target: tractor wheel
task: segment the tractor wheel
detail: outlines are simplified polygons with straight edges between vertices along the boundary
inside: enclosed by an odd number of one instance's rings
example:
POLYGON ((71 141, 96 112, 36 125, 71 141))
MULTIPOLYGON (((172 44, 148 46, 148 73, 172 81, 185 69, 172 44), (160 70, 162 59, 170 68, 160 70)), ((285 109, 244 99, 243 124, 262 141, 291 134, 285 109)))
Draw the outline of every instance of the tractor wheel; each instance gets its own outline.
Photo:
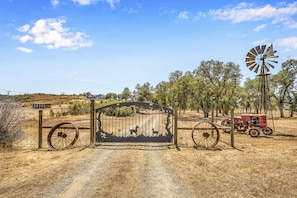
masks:
POLYGON ((203 122, 199 122, 193 127, 192 132, 192 139, 194 143, 197 147, 212 148, 214 148, 218 142, 219 140, 219 132, 217 128, 213 123, 206 121, 201 121, 203 122))
POLYGON ((75 145, 74 144, 78 138, 79 134, 78 128, 72 123, 70 122, 62 122, 53 127, 50 131, 48 135, 47 141, 50 147, 58 150, 67 148, 73 145, 75 145))
MULTIPOLYGON (((231 120, 229 118, 225 118, 227 119, 224 119, 221 123, 222 126, 231 127, 231 120)), ((230 133, 230 130, 228 129, 223 129, 224 133, 230 133)))
POLYGON ((263 128, 262 131, 265 135, 270 135, 274 132, 273 131, 270 127, 265 127, 267 128, 263 128))
POLYGON ((241 123, 237 123, 235 127, 235 129, 236 129, 238 133, 245 133, 248 128, 248 125, 245 123, 243 122, 239 122, 241 123))
POLYGON ((259 130, 255 128, 251 128, 249 131, 249 135, 252 137, 258 137, 260 133, 259 130))

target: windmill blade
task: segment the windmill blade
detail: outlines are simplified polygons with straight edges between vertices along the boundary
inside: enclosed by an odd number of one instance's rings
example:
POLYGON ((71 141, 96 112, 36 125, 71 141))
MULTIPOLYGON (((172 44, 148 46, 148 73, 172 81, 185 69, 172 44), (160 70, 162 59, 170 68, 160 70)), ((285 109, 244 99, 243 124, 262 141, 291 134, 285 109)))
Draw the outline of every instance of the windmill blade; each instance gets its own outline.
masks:
POLYGON ((265 51, 266 45, 262 45, 261 48, 261 53, 262 55, 265 51))
POLYGON ((254 53, 248 52, 247 55, 247 57, 254 58, 255 60, 256 56, 257 55, 252 54, 254 53))
POLYGON ((271 51, 272 46, 270 45, 267 49, 265 53, 268 57, 270 53, 270 56, 272 52, 273 53, 272 49, 271 51))
POLYGON ((257 54, 261 54, 262 51, 260 45, 256 46, 256 48, 257 54))
POLYGON ((254 71, 255 73, 259 73, 258 72, 260 65, 258 63, 257 66, 255 70, 254 71))
POLYGON ((275 66, 268 62, 267 63, 271 68, 275 68, 275 66))
POLYGON ((270 71, 268 66, 265 64, 264 63, 264 67, 267 72, 269 72, 270 71))
POLYGON ((254 63, 253 66, 252 64, 250 68, 249 66, 250 71, 253 71, 255 67, 257 70, 259 68, 259 64, 258 63, 254 63))
POLYGON ((255 61, 255 56, 254 58, 248 57, 245 59, 246 62, 255 61))
POLYGON ((254 48, 253 48, 249 51, 252 53, 256 56, 258 55, 258 54, 254 48))
POLYGON ((256 62, 254 61, 250 62, 248 62, 246 63, 247 67, 249 67, 253 65, 254 64, 256 64, 256 62))
POLYGON ((279 61, 273 60, 267 60, 269 61, 277 64, 278 62, 279 61))

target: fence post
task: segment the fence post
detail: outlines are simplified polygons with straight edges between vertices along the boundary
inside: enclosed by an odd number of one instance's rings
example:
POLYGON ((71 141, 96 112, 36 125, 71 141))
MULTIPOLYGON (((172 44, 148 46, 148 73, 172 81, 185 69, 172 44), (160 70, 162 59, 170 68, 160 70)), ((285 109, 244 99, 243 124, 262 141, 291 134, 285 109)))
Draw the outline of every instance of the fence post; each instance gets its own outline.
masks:
POLYGON ((211 115, 211 120, 213 124, 214 122, 214 105, 212 108, 211 115))
POLYGON ((178 132, 177 134, 178 126, 178 102, 175 102, 174 105, 174 143, 175 147, 179 150, 179 149, 177 142, 177 138, 178 140, 177 136, 178 132))
POLYGON ((234 147, 234 108, 232 108, 231 111, 231 129, 230 133, 231 139, 231 146, 234 147))
POLYGON ((95 104, 94 99, 91 100, 90 111, 90 144, 94 144, 95 128, 95 123, 94 119, 95 121, 94 117, 95 118, 94 114, 95 108, 95 104))
POLYGON ((41 149, 42 147, 42 124, 43 114, 43 110, 39 110, 39 118, 38 133, 38 149, 41 149))

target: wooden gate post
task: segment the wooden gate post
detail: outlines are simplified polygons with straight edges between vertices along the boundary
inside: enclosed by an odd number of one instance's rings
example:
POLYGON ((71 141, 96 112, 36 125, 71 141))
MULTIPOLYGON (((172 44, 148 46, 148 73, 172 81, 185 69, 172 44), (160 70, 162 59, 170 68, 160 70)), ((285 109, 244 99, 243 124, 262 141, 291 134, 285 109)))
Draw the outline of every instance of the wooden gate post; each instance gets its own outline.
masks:
POLYGON ((175 102, 174 105, 174 144, 178 150, 177 138, 178 140, 177 136, 178 132, 177 134, 178 126, 178 102, 175 102))
POLYGON ((91 100, 90 111, 90 144, 94 144, 95 134, 95 104, 94 99, 91 100))
POLYGON ((234 108, 232 108, 231 111, 231 129, 230 133, 231 139, 231 146, 234 147, 234 108))
POLYGON ((41 149, 42 147, 42 122, 43 116, 42 118, 43 114, 43 110, 39 110, 39 118, 38 133, 38 149, 41 149))

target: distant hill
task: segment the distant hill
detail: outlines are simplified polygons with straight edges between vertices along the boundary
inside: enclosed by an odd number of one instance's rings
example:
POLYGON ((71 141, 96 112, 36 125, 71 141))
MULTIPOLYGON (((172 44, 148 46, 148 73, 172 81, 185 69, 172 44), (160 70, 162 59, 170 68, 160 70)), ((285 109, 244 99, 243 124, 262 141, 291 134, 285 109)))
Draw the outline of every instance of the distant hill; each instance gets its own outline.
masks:
POLYGON ((23 107, 28 106, 32 106, 32 104, 37 104, 35 103, 44 104, 49 104, 54 105, 65 104, 70 102, 73 100, 84 100, 88 99, 84 96, 82 95, 63 95, 47 94, 40 93, 36 94, 29 94, 10 96, 4 95, 0 95, 0 99, 2 100, 6 98, 9 98, 21 103, 23 107))

